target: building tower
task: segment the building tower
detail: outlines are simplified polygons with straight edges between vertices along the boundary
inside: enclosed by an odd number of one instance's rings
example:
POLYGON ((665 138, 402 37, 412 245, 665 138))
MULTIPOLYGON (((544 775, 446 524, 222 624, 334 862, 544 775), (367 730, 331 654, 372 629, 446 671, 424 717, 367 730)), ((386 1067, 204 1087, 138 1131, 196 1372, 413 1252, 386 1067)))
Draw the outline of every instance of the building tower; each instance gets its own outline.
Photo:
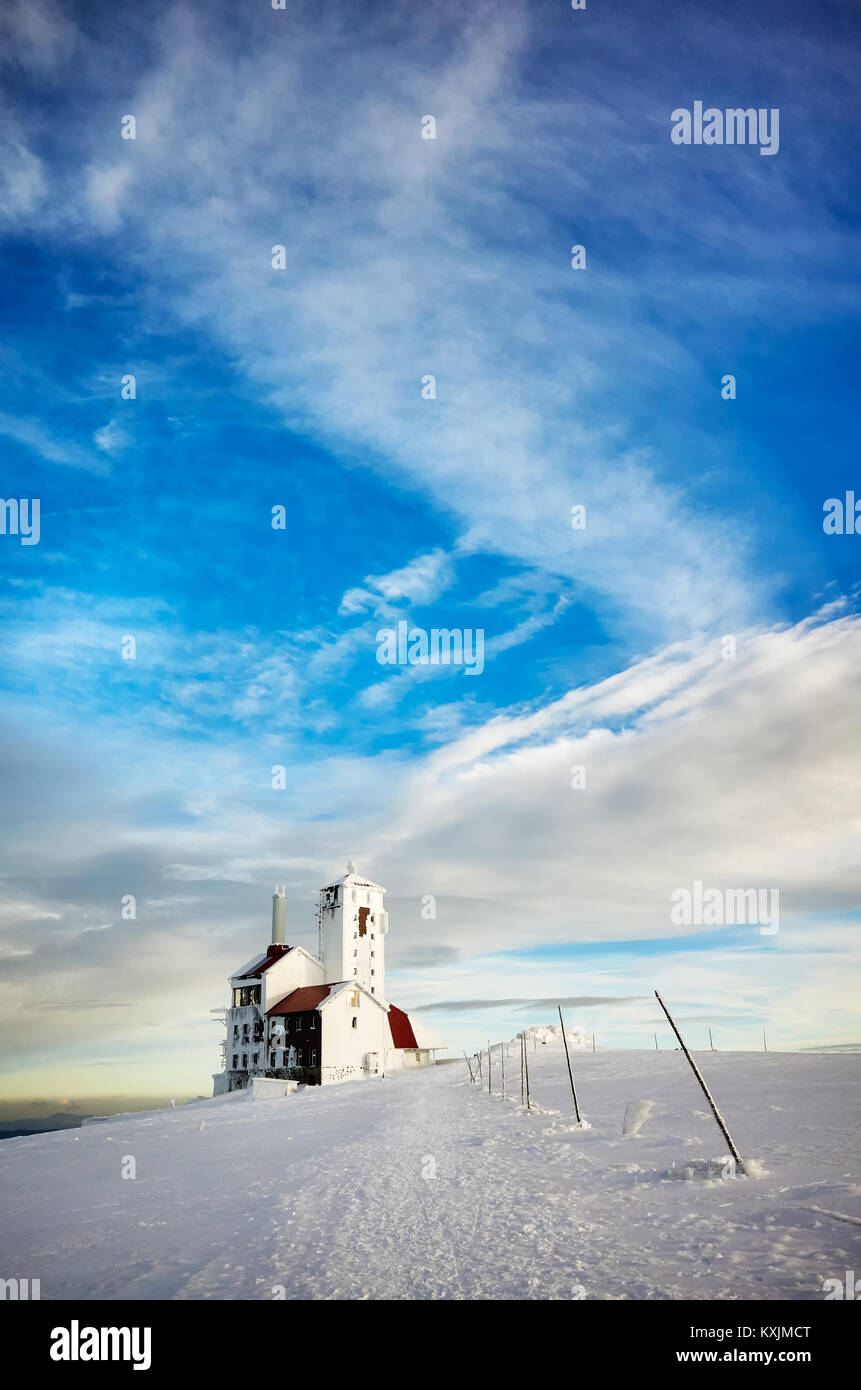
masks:
POLYGON ((344 876, 319 891, 317 913, 319 940, 319 955, 324 965, 327 983, 354 980, 382 1001, 386 1003, 385 982, 385 938, 388 928, 388 918, 384 906, 385 888, 359 875, 351 861, 344 876))

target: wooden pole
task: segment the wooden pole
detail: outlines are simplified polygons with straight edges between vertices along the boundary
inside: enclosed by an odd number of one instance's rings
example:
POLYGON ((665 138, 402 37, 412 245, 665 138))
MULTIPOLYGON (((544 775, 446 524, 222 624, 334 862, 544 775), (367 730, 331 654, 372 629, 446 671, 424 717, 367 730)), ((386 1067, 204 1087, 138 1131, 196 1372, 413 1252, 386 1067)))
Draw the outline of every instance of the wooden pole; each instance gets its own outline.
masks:
POLYGON ((463 1054, 469 1071, 471 1083, 476 1079, 474 1078, 473 1071, 466 1053, 465 1054, 465 1050, 463 1054))
POLYGON ((592 1039, 592 1046, 593 1054, 596 1050, 596 1039, 594 1034, 593 1032, 592 1039))
POLYGON ((711 1110, 737 1164, 739 1171, 744 1172, 743 1161, 732 1139, 725 1122, 711 1094, 665 1004, 657 990, 655 995, 659 1002, 702 1089, 710 1106, 711 1110))
POLYGON ((581 1118, 573 1077, 567 1040, 565 1033, 564 1022, 561 1007, 557 1005, 559 1014, 560 1021, 568 1071, 577 1122, 581 1124, 581 1118))
POLYGON ((501 1047, 501 1054, 500 1058, 501 1066, 501 1076, 502 1098, 504 1101, 505 1097, 505 1079, 504 1070, 505 1048, 502 1044, 501 1047))
POLYGON ((482 1078, 482 1074, 481 1055, 480 1050, 476 1055, 477 1062, 478 1066, 478 1070, 479 1080, 483 1079, 482 1078))
POLYGON ((526 1098, 527 1111, 531 1110, 531 1103, 528 1068, 528 1049, 524 1038, 524 1062, 525 1076, 526 1098))
POLYGON ((765 1025, 763 1025, 763 1043, 764 1051, 767 1052, 766 1032, 765 1025))
POLYGON ((656 1032, 652 1035, 654 1036, 655 1046, 656 1051, 660 1050, 658 1043, 657 1036, 656 1032))
POLYGON ((522 1034, 519 1035, 520 1045, 521 1082, 521 1105, 523 1106, 525 1102, 524 1066, 524 1039, 522 1034))
POLYGON ((710 1050, 715 1051, 713 1042, 712 1031, 710 1026, 708 1030, 709 1032, 710 1050))
POLYGON ((490 1043, 488 1039, 488 1093, 492 1095, 491 1086, 491 1052, 490 1043))

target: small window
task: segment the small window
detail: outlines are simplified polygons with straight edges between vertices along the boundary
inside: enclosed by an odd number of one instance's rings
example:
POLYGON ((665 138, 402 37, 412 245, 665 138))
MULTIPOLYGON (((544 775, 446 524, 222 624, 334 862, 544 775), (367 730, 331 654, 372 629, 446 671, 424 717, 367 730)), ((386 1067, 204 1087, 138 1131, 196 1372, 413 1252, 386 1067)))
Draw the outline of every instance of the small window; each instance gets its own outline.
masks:
POLYGON ((235 1024, 233 1030, 233 1034, 234 1038, 238 1036, 239 1032, 239 1028, 237 1024, 235 1024))
POLYGON ((310 1029, 316 1029, 316 1014, 312 1013, 310 1017, 309 1024, 310 1029))
POLYGON ((357 1015, 352 1018, 352 1028, 357 1030, 358 1022, 357 1015))
POLYGON ((233 1061, 232 1066, 234 1070, 238 1068, 238 1054, 233 1054, 233 1061))
POLYGON ((243 1053, 242 1058, 242 1068, 246 1070, 248 1063, 248 1055, 243 1053))
POLYGON ((276 1055, 275 1051, 270 1051, 270 1068, 275 1068, 276 1064, 276 1055))
POLYGON ((355 977, 356 974, 357 976, 357 969, 355 966, 353 972, 355 977))
POLYGON ((373 976, 375 974, 375 970, 372 968, 371 967, 370 974, 373 976))
POLYGON ((258 1065, 259 1057, 259 1053, 255 1053, 253 1056, 253 1065, 256 1066, 258 1065))
POLYGON ((372 985, 371 989, 371 993, 374 994, 375 994, 375 989, 372 985))
POLYGON ((357 957, 358 951, 357 953, 357 949, 354 949, 354 957, 357 957))
POLYGON ((371 950, 370 954, 371 958, 374 958, 375 956, 375 951, 373 950, 371 950))

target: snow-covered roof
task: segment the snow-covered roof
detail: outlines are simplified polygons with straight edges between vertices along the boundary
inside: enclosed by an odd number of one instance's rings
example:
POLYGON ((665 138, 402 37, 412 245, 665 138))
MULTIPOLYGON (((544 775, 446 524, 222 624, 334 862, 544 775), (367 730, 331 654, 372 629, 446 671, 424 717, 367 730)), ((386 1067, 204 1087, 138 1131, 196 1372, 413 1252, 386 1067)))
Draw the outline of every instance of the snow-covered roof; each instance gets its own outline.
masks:
POLYGON ((417 1046, 422 1049, 434 1049, 447 1050, 447 1045, 443 1044, 437 1035, 425 1024, 414 1016, 409 1016, 417 1046))
POLYGON ((366 878, 357 872, 351 861, 347 867, 347 872, 339 878, 332 881, 323 887, 333 887, 346 884, 357 887, 375 889, 386 893, 386 889, 382 885, 366 878))
POLYGON ((246 979, 255 978, 264 973, 293 949, 289 945, 279 944, 270 944, 266 951, 257 956, 249 963, 244 966, 231 979, 246 979))

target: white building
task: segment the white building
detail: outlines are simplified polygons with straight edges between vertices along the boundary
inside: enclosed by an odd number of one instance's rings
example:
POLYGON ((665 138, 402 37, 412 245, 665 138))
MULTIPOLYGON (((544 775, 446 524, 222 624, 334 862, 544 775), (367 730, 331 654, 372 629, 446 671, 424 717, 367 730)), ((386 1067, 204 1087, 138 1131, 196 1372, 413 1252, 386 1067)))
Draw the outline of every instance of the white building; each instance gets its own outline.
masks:
POLYGON ((231 1003, 226 1012, 225 1071, 214 1075, 214 1094, 241 1089, 257 1078, 294 1078, 322 1084, 376 1075, 388 1070, 434 1065, 443 1044, 426 1026, 387 1001, 385 983, 385 938, 389 927, 382 886, 361 878, 350 864, 345 876, 320 890, 317 904, 318 956, 285 943, 286 890, 277 890, 273 896, 272 939, 266 951, 245 964, 230 979, 231 1003))

